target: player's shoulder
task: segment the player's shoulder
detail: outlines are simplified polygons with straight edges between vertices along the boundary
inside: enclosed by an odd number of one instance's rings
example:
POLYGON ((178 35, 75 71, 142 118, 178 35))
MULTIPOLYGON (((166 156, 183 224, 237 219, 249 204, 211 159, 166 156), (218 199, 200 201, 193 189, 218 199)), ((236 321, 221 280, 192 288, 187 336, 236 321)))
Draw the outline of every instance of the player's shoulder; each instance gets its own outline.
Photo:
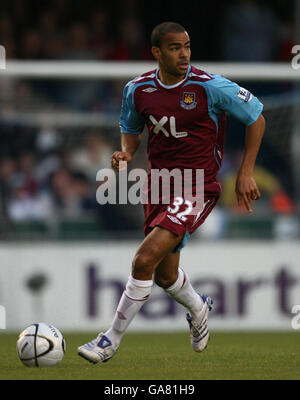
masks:
POLYGON ((201 83, 205 86, 210 86, 215 87, 217 88, 230 83, 232 81, 230 81, 225 77, 221 75, 217 74, 213 74, 208 72, 192 66, 191 69, 189 76, 189 79, 193 81, 201 83))
POLYGON ((135 78, 131 81, 133 84, 137 84, 145 82, 153 81, 153 80, 155 77, 156 70, 155 69, 147 72, 146 72, 139 76, 135 78))
POLYGON ((213 75, 205 71, 195 67, 196 66, 191 66, 191 69, 188 78, 190 81, 201 82, 206 82, 215 79, 213 75))
POLYGON ((155 85, 154 81, 155 75, 155 70, 151 70, 151 71, 146 72, 141 75, 136 77, 127 83, 125 87, 125 91, 128 93, 135 91, 135 89, 141 86, 147 85, 155 85))

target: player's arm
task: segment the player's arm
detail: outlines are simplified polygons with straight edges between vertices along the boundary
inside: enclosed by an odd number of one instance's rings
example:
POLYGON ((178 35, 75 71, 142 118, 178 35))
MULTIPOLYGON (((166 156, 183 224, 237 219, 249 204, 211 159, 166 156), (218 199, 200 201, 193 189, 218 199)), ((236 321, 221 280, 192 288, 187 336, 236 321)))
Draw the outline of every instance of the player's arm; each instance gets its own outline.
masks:
POLYGON ((265 129, 265 119, 261 113, 257 120, 246 128, 245 148, 242 162, 237 175, 235 189, 237 200, 239 205, 244 204, 248 212, 253 212, 252 205, 252 201, 260 199, 260 193, 253 176, 254 167, 265 129))
POLYGON ((117 151, 113 153, 111 160, 111 164, 114 169, 118 171, 120 170, 120 161, 124 161, 128 163, 130 163, 141 142, 141 136, 139 135, 128 133, 122 133, 121 138, 121 151, 117 151))
POLYGON ((212 80, 208 81, 206 86, 211 104, 212 110, 217 113, 221 111, 226 111, 246 125, 246 132, 245 149, 243 159, 237 175, 236 184, 236 195, 239 204, 244 203, 248 212, 252 212, 252 200, 260 198, 260 194, 253 177, 253 170, 264 132, 265 126, 265 120, 261 113, 263 106, 261 102, 247 90, 241 87, 235 83, 221 76, 217 75, 212 80))
POLYGON ((135 99, 135 86, 132 80, 126 85, 124 89, 123 96, 120 119, 121 141, 121 151, 117 151, 113 153, 111 160, 111 164, 114 169, 118 171, 120 170, 120 161, 130 163, 141 142, 141 137, 140 135, 144 128, 145 122, 143 116, 139 114, 136 108, 135 99))

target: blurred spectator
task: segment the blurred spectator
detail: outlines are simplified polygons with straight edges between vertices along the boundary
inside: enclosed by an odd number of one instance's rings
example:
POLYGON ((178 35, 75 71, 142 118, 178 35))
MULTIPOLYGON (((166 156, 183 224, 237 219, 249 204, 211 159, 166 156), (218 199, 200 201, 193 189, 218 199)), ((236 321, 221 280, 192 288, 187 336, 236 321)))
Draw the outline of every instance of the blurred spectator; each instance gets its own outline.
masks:
POLYGON ((144 40, 145 35, 144 35, 140 19, 133 17, 127 17, 121 21, 119 28, 119 39, 115 45, 110 55, 109 54, 109 59, 116 60, 140 60, 153 59, 150 52, 151 51, 147 52, 144 40))
POLYGON ((42 39, 43 47, 43 58, 48 59, 58 59, 62 57, 65 50, 66 43, 65 42, 65 36, 61 25, 58 20, 58 16, 54 9, 46 9, 39 15, 38 20, 38 27, 40 35, 42 39))
POLYGON ((45 125, 38 130, 36 137, 35 145, 37 152, 43 155, 50 153, 54 151, 57 151, 61 142, 61 138, 56 130, 49 125, 45 125))
POLYGON ((222 25, 223 29, 221 37, 221 47, 222 59, 226 61, 271 61, 275 59, 277 54, 280 43, 280 21, 270 6, 255 0, 237 0, 228 4, 222 19, 222 25))
POLYGON ((2 40, 6 38, 10 38, 14 35, 13 24, 11 16, 7 15, 9 14, 1 14, 0 17, 0 33, 2 40))
POLYGON ((276 213, 284 215, 288 215, 293 214, 295 210, 291 198, 282 189, 278 189, 273 195, 270 202, 271 206, 271 209, 276 213))
POLYGON ((0 215, 2 223, 1 222, 0 231, 5 230, 7 226, 10 222, 7 209, 10 197, 11 189, 11 185, 14 174, 16 170, 16 161, 9 157, 5 157, 4 159, 0 161, 0 215))
POLYGON ((11 192, 11 198, 8 204, 8 214, 11 220, 15 221, 34 220, 41 220, 49 218, 50 210, 50 204, 47 197, 40 196, 37 194, 31 195, 28 191, 26 180, 22 176, 18 176, 14 181, 11 192))
POLYGON ((8 156, 4 158, 3 158, 0 163, 0 176, 1 182, 6 184, 9 185, 16 171, 17 165, 16 166, 16 161, 12 158, 8 156))
POLYGON ((24 33, 22 37, 21 44, 21 57, 24 59, 38 59, 43 58, 43 53, 41 36, 39 31, 37 29, 29 28, 24 33))
POLYGON ((19 171, 18 175, 19 177, 23 182, 23 188, 26 192, 27 190, 28 195, 33 196, 36 194, 38 186, 38 182, 35 175, 36 160, 34 154, 30 153, 23 153, 19 158, 19 171))
POLYGON ((5 211, 11 220, 16 221, 31 219, 43 219, 48 217, 50 205, 46 197, 42 196, 38 191, 38 182, 36 179, 34 171, 35 169, 35 158, 33 154, 29 153, 24 153, 17 161, 8 157, 3 159, 0 165, 0 171, 1 193, 2 200, 5 200, 7 207, 5 211))
POLYGON ((284 21, 282 25, 282 40, 281 45, 279 51, 279 55, 278 60, 281 61, 286 62, 290 62, 292 57, 294 56, 292 52, 292 47, 296 44, 294 34, 294 28, 290 22, 288 21, 284 21))
POLYGON ((109 144, 99 132, 92 129, 87 135, 84 141, 83 147, 80 148, 73 152, 72 159, 72 163, 73 169, 86 173, 90 180, 95 181, 97 173, 101 168, 110 168, 110 163, 111 155, 113 152, 111 147, 109 144))
POLYGON ((46 124, 38 130, 35 137, 35 148, 37 156, 36 171, 36 176, 39 182, 39 184, 43 189, 47 182, 49 177, 52 173, 60 168, 61 164, 61 160, 59 154, 59 150, 62 143, 62 138, 54 128, 47 124, 46 124))
POLYGON ((90 49, 89 41, 88 28, 86 25, 79 23, 74 23, 70 28, 68 34, 67 47, 61 56, 65 59, 80 60, 84 60, 95 59, 96 57, 95 53, 90 49))
POLYGON ((72 176, 71 171, 64 169, 59 169, 53 173, 50 180, 50 184, 52 199, 53 206, 58 216, 63 217, 67 217, 72 218, 80 216, 81 207, 80 203, 80 199, 76 190, 73 180, 72 176))
POLYGON ((11 189, 14 177, 17 169, 17 165, 16 161, 12 158, 8 156, 4 158, 3 158, 0 163, 0 181, 2 197, 2 201, 7 199, 7 198, 10 194, 11 189))
POLYGON ((58 20, 58 16, 54 9, 49 8, 42 11, 40 15, 38 17, 38 29, 40 33, 44 40, 46 40, 46 41, 52 37, 55 36, 60 33, 61 27, 58 20))
POLYGON ((73 172, 72 176, 75 193, 77 194, 80 204, 80 209, 86 213, 95 214, 99 212, 99 206, 96 201, 96 195, 94 190, 92 190, 93 185, 86 175, 82 172, 73 172))
POLYGON ((26 26, 28 26, 28 22, 30 22, 35 13, 34 10, 34 4, 33 6, 26 0, 11 0, 10 4, 14 21, 14 24, 19 28, 26 26))
POLYGON ((103 9, 99 8, 91 12, 89 24, 90 42, 92 48, 98 60, 104 60, 109 58, 109 54, 111 50, 112 44, 113 46, 112 39, 108 33, 108 26, 110 22, 109 14, 103 9))
POLYGON ((110 114, 116 113, 116 109, 119 112, 123 95, 123 88, 119 81, 114 81, 116 82, 111 82, 109 86, 109 94, 110 94, 106 100, 101 106, 101 110, 106 113, 112 113, 110 114))

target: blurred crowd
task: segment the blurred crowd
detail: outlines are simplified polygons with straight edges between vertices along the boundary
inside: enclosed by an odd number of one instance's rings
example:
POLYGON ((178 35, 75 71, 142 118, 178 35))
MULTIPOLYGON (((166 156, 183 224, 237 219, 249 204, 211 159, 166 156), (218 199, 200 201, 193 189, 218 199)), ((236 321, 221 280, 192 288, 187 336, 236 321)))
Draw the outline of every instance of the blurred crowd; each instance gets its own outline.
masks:
POLYGON ((147 60, 152 59, 149 40, 151 31, 156 24, 165 20, 174 20, 185 25, 191 35, 193 46, 193 56, 198 60, 259 61, 290 60, 290 50, 293 44, 294 24, 293 2, 246 0, 231 0, 221 3, 213 11, 206 2, 191 0, 188 7, 183 8, 181 2, 173 1, 171 6, 162 2, 141 2, 137 0, 113 0, 109 2, 89 0, 50 0, 43 2, 36 0, 10 0, 0 4, 0 42, 6 49, 8 59, 26 59, 147 60))
POLYGON ((85 132, 75 145, 66 148, 64 143, 63 136, 53 129, 46 128, 39 130, 29 130, 20 132, 11 132, 4 129, 5 133, 1 138, 4 145, 5 139, 5 134, 10 135, 11 150, 2 148, 2 156, 0 162, 0 172, 1 206, 3 214, 11 221, 17 222, 24 221, 43 221, 54 222, 60 219, 71 220, 78 220, 82 217, 91 217, 104 229, 110 231, 117 230, 124 231, 136 228, 138 222, 125 215, 120 207, 109 205, 99 205, 96 198, 97 187, 101 183, 96 181, 97 172, 101 169, 110 167, 111 147, 99 130, 91 129, 85 132))
MULTIPOLYGON (((7 200, 7 213, 12 220, 54 218, 57 210, 61 209, 61 214, 67 217, 77 217, 82 210, 94 207, 89 185, 96 180, 87 175, 94 161, 101 167, 101 156, 106 152, 106 147, 102 145, 100 152, 98 145, 92 149, 91 162, 84 170, 76 165, 77 152, 72 153, 72 159, 69 152, 64 152, 60 145, 60 139, 54 130, 36 132, 31 129, 26 132, 8 133, 17 145, 2 158, 0 166, 0 172, 3 194, 7 200)), ((91 133, 88 140, 96 142, 96 135, 91 133)), ((89 143, 78 151, 90 150, 89 143)))
POLYGON ((107 2, 85 1, 53 0, 44 2, 21 0, 1 3, 0 30, 0 36, 1 44, 5 46, 8 59, 47 59, 116 60, 149 59, 150 53, 144 42, 145 34, 142 23, 136 12, 132 13, 132 8, 138 12, 140 7, 138 2, 119 2, 118 14, 107 2), (117 21, 115 15, 119 16, 117 21))

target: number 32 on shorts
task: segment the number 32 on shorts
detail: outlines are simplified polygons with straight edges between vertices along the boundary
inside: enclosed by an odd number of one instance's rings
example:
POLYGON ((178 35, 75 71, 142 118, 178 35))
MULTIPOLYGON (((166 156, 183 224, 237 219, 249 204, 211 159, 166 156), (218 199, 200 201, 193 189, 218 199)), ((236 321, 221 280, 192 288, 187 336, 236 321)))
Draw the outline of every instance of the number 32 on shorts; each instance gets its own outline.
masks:
POLYGON ((186 214, 187 215, 189 215, 193 209, 193 206, 191 201, 187 200, 185 200, 181 197, 176 197, 173 202, 173 209, 170 205, 167 210, 167 211, 172 214, 175 214, 178 219, 184 222, 187 220, 186 214), (178 212, 180 208, 183 204, 187 206, 184 211, 182 211, 178 212))

